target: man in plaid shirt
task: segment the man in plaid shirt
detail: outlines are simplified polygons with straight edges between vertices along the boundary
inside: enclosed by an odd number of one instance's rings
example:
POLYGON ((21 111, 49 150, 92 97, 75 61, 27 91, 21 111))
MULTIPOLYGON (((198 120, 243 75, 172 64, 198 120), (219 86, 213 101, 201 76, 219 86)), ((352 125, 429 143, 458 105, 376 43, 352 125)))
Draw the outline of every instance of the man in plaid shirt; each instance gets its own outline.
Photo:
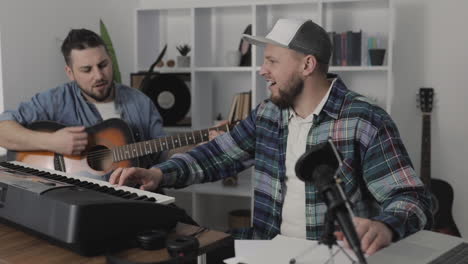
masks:
MULTIPOLYGON (((246 35, 244 37, 253 44, 265 45, 264 60, 260 73, 266 80, 271 93, 270 99, 263 102, 252 111, 249 117, 242 121, 231 131, 217 137, 213 140, 184 154, 176 155, 171 159, 148 170, 139 168, 117 169, 111 176, 110 183, 123 184, 130 182, 141 183, 144 190, 152 190, 159 186, 180 188, 195 183, 216 181, 233 175, 250 166, 255 166, 254 183, 254 206, 253 227, 235 233, 236 238, 271 239, 279 234, 309 239, 319 239, 324 230, 324 218, 327 208, 313 183, 300 181, 295 174, 294 167, 299 157, 313 146, 324 142, 331 138, 343 158, 343 165, 339 171, 345 193, 353 205, 354 219, 363 252, 371 254, 397 240, 431 225, 430 199, 420 179, 416 176, 409 157, 393 121, 386 112, 362 96, 348 89, 337 75, 327 74, 331 51, 331 43, 325 30, 310 20, 280 19, 265 38, 246 35)), ((337 236, 342 239, 342 234, 338 231, 337 236)))

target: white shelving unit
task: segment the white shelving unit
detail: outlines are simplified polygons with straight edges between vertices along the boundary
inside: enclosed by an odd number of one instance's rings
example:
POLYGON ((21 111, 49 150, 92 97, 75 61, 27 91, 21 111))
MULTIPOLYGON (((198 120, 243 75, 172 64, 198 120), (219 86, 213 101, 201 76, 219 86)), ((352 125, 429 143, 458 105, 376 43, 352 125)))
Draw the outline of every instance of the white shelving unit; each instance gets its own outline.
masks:
MULTIPOLYGON (((192 125, 187 129, 199 129, 211 127, 216 116, 220 113, 223 117, 227 116, 234 94, 247 91, 252 91, 252 105, 255 106, 269 95, 266 83, 258 73, 263 61, 263 49, 252 46, 252 66, 242 67, 227 64, 226 56, 230 51, 237 50, 244 30, 251 23, 253 35, 266 35, 277 19, 285 17, 308 18, 320 24, 328 31, 342 32, 363 30, 362 44, 366 45, 366 36, 379 36, 383 47, 387 49, 386 59, 383 66, 368 66, 364 47, 362 66, 332 66, 329 71, 338 73, 351 89, 373 98, 390 113, 393 94, 393 70, 392 72, 394 10, 392 0, 292 0, 248 1, 244 0, 232 1, 211 0, 189 1, 160 1, 142 0, 136 12, 136 59, 135 71, 146 71, 166 42, 169 46, 164 59, 176 59, 177 54, 176 45, 187 43, 192 47, 190 68, 159 68, 162 72, 191 73, 191 113, 192 125)), ((198 220, 207 220, 201 216, 206 214, 202 207, 214 208, 207 200, 215 200, 220 204, 220 197, 231 198, 236 205, 238 198, 249 201, 246 206, 250 206, 251 186, 249 179, 237 188, 229 191, 219 183, 191 187, 174 193, 179 201, 188 200, 194 217, 198 220)))

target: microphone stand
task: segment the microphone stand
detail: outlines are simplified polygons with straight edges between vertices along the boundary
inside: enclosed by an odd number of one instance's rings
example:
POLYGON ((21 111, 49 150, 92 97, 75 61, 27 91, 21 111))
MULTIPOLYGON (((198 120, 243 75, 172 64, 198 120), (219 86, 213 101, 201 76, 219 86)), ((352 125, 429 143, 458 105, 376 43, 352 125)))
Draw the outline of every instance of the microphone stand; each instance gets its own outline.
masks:
MULTIPOLYGON (((334 234, 335 230, 336 212, 337 208, 343 207, 343 206, 350 210, 348 202, 340 195, 339 197, 329 204, 327 205, 328 209, 325 215, 324 224, 324 232, 319 240, 319 244, 324 244, 328 246, 330 253, 330 257, 325 263, 329 262, 334 263, 333 258, 335 254, 332 253, 332 248, 335 244, 353 263, 368 264, 360 248, 352 248, 359 262, 357 262, 339 245, 338 245, 336 237, 334 234)), ((342 192, 341 188, 339 186, 339 182, 335 183, 326 186, 322 191, 324 194, 324 190, 330 188, 338 188, 342 192)))
POLYGON ((330 255, 329 259, 325 262, 323 263, 325 264, 330 263, 334 264, 334 256, 340 251, 344 253, 344 254, 351 262, 353 264, 357 263, 337 242, 337 240, 335 234, 334 235, 335 229, 335 218, 333 210, 329 209, 326 213, 325 215, 324 226, 324 231, 319 241, 319 244, 323 244, 327 246, 328 246, 330 255), (334 245, 338 247, 337 253, 336 251, 334 254, 332 248, 334 245))
POLYGON ((349 202, 341 186, 341 181, 337 176, 339 169, 343 164, 340 155, 330 137, 326 142, 315 145, 300 157, 296 164, 295 169, 297 177, 303 181, 315 184, 327 207, 324 223, 324 233, 319 243, 327 245, 330 250, 330 259, 326 261, 327 263, 334 258, 331 247, 336 244, 354 264, 355 262, 336 242, 336 237, 334 236, 335 226, 335 221, 339 223, 343 232, 356 256, 358 263, 363 264, 368 264, 361 249, 361 244, 353 222, 353 213, 349 202))

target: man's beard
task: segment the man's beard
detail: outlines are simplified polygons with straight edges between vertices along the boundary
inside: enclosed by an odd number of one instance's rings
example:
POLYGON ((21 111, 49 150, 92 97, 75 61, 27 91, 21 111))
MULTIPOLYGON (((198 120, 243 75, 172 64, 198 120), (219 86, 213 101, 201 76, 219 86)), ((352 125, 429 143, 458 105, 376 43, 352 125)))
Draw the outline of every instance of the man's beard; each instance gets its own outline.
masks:
POLYGON ((114 89, 114 84, 112 81, 109 87, 108 86, 107 92, 103 95, 100 96, 92 93, 85 90, 80 86, 81 91, 98 102, 102 102, 106 100, 111 96, 114 89))
POLYGON ((295 101, 298 96, 302 93, 304 86, 304 81, 298 77, 296 76, 289 81, 287 87, 290 87, 284 90, 280 89, 278 89, 279 96, 275 97, 271 96, 270 98, 273 103, 275 104, 280 108, 284 109, 286 108, 293 107, 295 101))

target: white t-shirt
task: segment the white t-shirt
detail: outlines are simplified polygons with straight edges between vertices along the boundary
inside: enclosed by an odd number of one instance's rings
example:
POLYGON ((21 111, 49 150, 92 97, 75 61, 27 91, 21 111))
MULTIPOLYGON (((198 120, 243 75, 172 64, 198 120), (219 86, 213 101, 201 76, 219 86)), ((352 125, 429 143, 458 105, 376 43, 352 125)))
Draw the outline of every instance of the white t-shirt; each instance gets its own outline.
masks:
POLYGON ((282 215, 281 234, 286 236, 302 238, 306 238, 305 199, 305 183, 297 178, 295 171, 295 165, 300 156, 305 153, 307 137, 313 123, 314 115, 318 115, 323 108, 328 98, 335 79, 332 83, 328 91, 316 108, 309 116, 303 119, 297 115, 291 107, 288 128, 288 136, 286 154, 286 191, 285 198, 282 210, 282 215))
POLYGON ((115 105, 113 100, 112 102, 104 103, 95 103, 95 105, 103 120, 106 120, 112 118, 120 118, 120 115, 115 108, 115 105))

